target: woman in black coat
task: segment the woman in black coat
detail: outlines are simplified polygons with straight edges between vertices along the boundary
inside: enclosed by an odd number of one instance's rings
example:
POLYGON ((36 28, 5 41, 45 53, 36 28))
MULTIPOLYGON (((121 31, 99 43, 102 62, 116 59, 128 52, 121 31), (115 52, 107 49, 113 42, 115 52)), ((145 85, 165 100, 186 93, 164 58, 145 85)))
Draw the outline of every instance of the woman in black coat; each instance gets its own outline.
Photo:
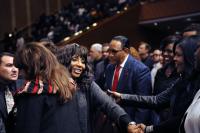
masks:
POLYGON ((146 132, 163 133, 171 132, 176 133, 178 132, 178 128, 182 117, 184 113, 190 104, 197 90, 197 88, 192 87, 192 81, 190 79, 191 74, 194 68, 194 54, 198 47, 198 42, 200 41, 200 37, 198 36, 195 36, 191 37, 185 38, 178 43, 176 47, 174 60, 177 71, 180 75, 180 78, 176 80, 174 84, 172 84, 170 88, 169 88, 163 92, 154 96, 141 96, 124 94, 120 94, 115 92, 111 92, 111 95, 112 94, 120 100, 121 104, 126 104, 130 106, 131 105, 147 108, 152 108, 156 109, 160 108, 162 109, 166 107, 170 107, 170 115, 168 120, 161 123, 161 124, 154 126, 147 126, 141 125, 142 128, 146 130, 146 132))
MULTIPOLYGON (((137 126, 129 124, 131 123, 131 122, 130 118, 126 112, 118 105, 104 92, 102 90, 93 80, 91 70, 87 61, 88 51, 86 48, 81 46, 77 44, 71 44, 64 47, 62 47, 58 52, 58 56, 57 56, 60 62, 67 67, 72 79, 75 81, 76 87, 76 91, 73 97, 77 100, 76 101, 77 106, 72 108, 70 117, 69 115, 62 116, 62 120, 66 122, 62 125, 62 130, 67 132, 74 133, 80 132, 83 133, 93 133, 94 131, 94 118, 95 112, 99 109, 105 113, 108 117, 119 125, 122 131, 122 132, 126 132, 139 131, 140 129, 134 128, 137 126), (68 122, 73 122, 74 124, 75 125, 64 124, 67 123, 68 122), (74 129, 78 131, 74 132, 73 132, 74 129), (74 112, 77 114, 73 114, 72 112, 74 112)), ((60 109, 58 114, 61 114, 67 111, 68 112, 70 113, 69 110, 68 103, 67 103, 60 109)))
POLYGON ((13 111, 16 113, 16 120, 13 126, 14 128, 14 133, 57 133, 58 123, 57 116, 56 118, 57 103, 62 103, 69 102, 73 99, 73 95, 75 91, 75 87, 71 85, 70 87, 69 77, 67 73, 67 69, 59 63, 54 55, 47 49, 39 43, 34 42, 25 45, 16 53, 16 57, 14 61, 16 66, 20 69, 24 76, 24 82, 22 86, 18 86, 18 84, 22 82, 17 82, 17 92, 15 95, 15 107, 13 111))
POLYGON ((195 69, 193 73, 191 78, 193 79, 192 87, 197 88, 198 90, 192 102, 185 113, 181 123, 180 129, 180 133, 199 133, 200 131, 200 124, 199 126, 200 118, 200 114, 199 110, 200 106, 200 48, 197 49, 195 56, 195 66, 194 64, 195 69))

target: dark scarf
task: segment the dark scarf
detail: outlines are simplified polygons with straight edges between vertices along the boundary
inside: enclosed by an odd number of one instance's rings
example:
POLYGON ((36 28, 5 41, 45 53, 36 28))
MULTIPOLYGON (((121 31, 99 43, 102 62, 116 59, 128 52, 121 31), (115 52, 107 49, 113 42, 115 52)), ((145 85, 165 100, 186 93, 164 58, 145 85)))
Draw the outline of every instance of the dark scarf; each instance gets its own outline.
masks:
POLYGON ((17 81, 17 90, 15 94, 18 95, 27 93, 25 94, 56 94, 58 92, 58 88, 57 88, 51 84, 51 82, 46 83, 46 82, 41 81, 37 79, 33 81, 27 81, 23 80, 17 81))

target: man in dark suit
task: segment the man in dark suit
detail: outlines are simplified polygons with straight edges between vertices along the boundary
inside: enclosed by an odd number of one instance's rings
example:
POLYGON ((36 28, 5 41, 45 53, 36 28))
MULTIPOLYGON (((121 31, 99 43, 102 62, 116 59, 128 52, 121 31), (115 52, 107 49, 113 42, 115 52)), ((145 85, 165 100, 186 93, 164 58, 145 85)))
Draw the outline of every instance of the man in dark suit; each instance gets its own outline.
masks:
POLYGON ((14 57, 15 56, 9 53, 1 53, 0 56, 0 133, 5 133, 5 124, 7 119, 8 113, 11 110, 14 103, 11 92, 9 92, 13 90, 9 90, 12 83, 13 82, 17 80, 18 76, 18 70, 14 65, 13 63, 14 57))
MULTIPOLYGON (((114 64, 109 64, 106 71, 106 80, 105 87, 108 89, 122 93, 130 94, 145 95, 150 95, 151 93, 151 78, 149 68, 144 65, 144 64, 137 60, 129 54, 129 39, 123 36, 115 36, 111 41, 109 47, 109 60, 114 64)), ((132 106, 129 106, 121 105, 125 110, 131 117, 132 119, 138 123, 142 122, 147 123, 149 122, 150 118, 150 111, 143 109, 136 108, 132 106)))
POLYGON ((99 86, 102 90, 107 91, 104 89, 105 81, 105 77, 106 73, 105 73, 107 65, 109 64, 108 53, 109 55, 108 51, 109 47, 109 43, 104 43, 102 46, 102 52, 103 60, 96 65, 96 70, 95 81, 99 86))
POLYGON ((148 67, 149 67, 150 71, 153 67, 153 61, 151 56, 150 55, 151 48, 150 44, 149 44, 145 42, 140 42, 140 44, 138 48, 138 52, 140 56, 142 62, 148 67))

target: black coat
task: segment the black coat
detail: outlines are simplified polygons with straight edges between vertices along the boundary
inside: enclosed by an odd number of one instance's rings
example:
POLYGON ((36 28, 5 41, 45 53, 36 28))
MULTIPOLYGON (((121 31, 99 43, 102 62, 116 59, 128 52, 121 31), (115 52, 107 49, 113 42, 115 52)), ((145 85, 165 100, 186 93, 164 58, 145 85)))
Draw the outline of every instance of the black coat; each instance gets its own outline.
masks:
POLYGON ((7 117, 8 114, 7 113, 6 105, 5 100, 4 88, 1 87, 0 90, 0 133, 5 133, 5 124, 7 117))
POLYGON ((10 84, 5 83, 1 84, 3 83, 0 83, 0 133, 5 133, 6 128, 5 128, 7 125, 8 112, 7 109, 5 95, 5 91, 7 87, 9 88, 11 92, 14 92, 15 90, 15 83, 8 83, 10 84))
POLYGON ((156 126, 154 126, 154 132, 157 133, 165 133, 172 132, 177 133, 180 122, 183 115, 190 104, 197 90, 198 89, 193 88, 193 85, 187 81, 182 79, 178 79, 176 82, 171 85, 171 87, 159 94, 155 96, 140 96, 136 95, 122 94, 122 104, 126 104, 130 105, 135 106, 146 108, 158 109, 158 108, 162 109, 168 107, 170 107, 170 115, 167 121, 164 122, 156 126))
POLYGON ((73 96, 72 100, 65 103, 61 103, 58 97, 58 95, 54 94, 25 94, 17 95, 16 99, 17 115, 15 131, 14 133, 69 133, 67 132, 74 133, 93 133, 93 116, 95 108, 99 108, 109 116, 113 120, 120 125, 127 125, 131 121, 125 112, 93 82, 89 90, 87 91, 83 91, 82 92, 80 88, 73 96))

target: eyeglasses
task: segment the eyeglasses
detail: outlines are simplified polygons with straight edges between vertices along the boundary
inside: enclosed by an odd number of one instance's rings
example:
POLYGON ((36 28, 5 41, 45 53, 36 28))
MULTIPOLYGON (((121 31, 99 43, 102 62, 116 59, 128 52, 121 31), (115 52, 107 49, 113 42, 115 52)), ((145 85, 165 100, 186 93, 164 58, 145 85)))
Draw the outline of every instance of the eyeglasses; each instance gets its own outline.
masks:
POLYGON ((109 49, 108 50, 109 53, 116 54, 118 52, 123 51, 121 50, 109 49))

